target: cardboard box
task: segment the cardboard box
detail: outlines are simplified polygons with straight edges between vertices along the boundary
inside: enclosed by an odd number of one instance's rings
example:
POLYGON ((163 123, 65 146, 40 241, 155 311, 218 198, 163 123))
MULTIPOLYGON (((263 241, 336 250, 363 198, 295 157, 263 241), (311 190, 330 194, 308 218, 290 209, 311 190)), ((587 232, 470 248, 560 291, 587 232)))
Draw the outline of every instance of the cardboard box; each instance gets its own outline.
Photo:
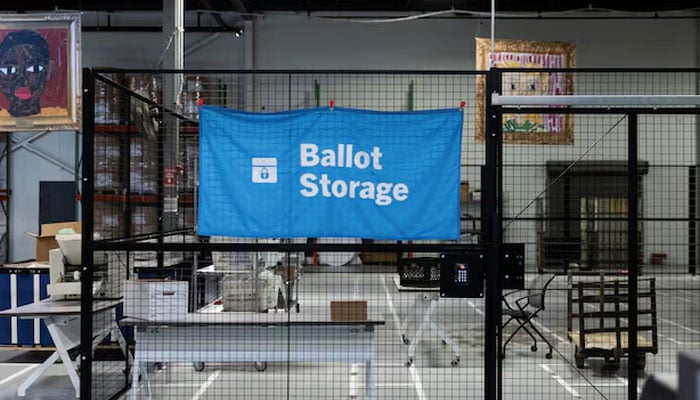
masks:
POLYGON ((364 265, 386 264, 395 265, 398 259, 397 253, 393 252, 388 253, 382 252, 363 252, 359 255, 364 265))
POLYGON ((467 202, 471 200, 471 194, 469 190, 469 182, 465 181, 466 182, 461 182, 460 187, 460 202, 463 203, 467 202))
POLYGON ((145 320, 159 320, 168 321, 184 319, 188 311, 188 281, 142 280, 127 280, 124 287, 124 316, 145 320))
POLYGON ((297 280, 297 268, 294 266, 288 266, 280 265, 276 267, 276 274, 282 277, 285 282, 291 282, 297 280))
POLYGON ((367 321, 367 301, 331 301, 331 321, 345 321, 358 322, 367 321))
POLYGON ((36 251, 35 260, 38 262, 43 262, 48 263, 49 259, 49 250, 60 247, 59 246, 55 239, 56 234, 61 230, 67 228, 72 228, 77 233, 81 233, 81 222, 77 221, 73 221, 71 222, 66 222, 46 224, 41 224, 41 229, 39 234, 27 232, 28 235, 36 238, 36 251))

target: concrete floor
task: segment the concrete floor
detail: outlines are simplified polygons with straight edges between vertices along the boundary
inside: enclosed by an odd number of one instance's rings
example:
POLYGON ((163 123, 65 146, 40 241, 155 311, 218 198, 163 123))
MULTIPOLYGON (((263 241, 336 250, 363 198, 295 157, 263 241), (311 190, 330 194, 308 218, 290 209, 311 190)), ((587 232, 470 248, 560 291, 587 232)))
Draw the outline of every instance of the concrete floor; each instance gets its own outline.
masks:
MULTIPOLYGON (((444 326, 448 334, 459 346, 462 361, 455 367, 451 366, 453 355, 450 349, 428 331, 419 346, 412 367, 405 367, 408 346, 401 342, 401 323, 412 316, 412 303, 421 293, 399 292, 394 282, 394 275, 381 273, 304 274, 298 289, 302 313, 315 313, 328 306, 329 300, 368 300, 371 314, 382 316, 387 323, 377 331, 378 370, 377 381, 378 399, 447 399, 482 398, 484 325, 484 303, 482 299, 440 299, 433 319, 444 326)), ((257 372, 251 364, 207 365, 203 372, 195 372, 190 365, 168 365, 154 374, 154 398, 163 399, 314 399, 364 399, 364 366, 335 363, 270 363, 264 372, 257 372)), ((538 320, 539 327, 555 347, 554 358, 545 359, 546 345, 540 344, 537 352, 530 352, 531 344, 527 335, 518 335, 509 349, 504 364, 503 394, 505 399, 627 399, 626 362, 618 372, 608 372, 602 359, 589 359, 584 370, 573 367, 573 345, 567 340, 566 317, 566 276, 556 278, 547 295, 547 307, 538 320)), ((700 348, 700 277, 677 275, 657 275, 657 292, 659 351, 657 355, 648 355, 646 373, 675 371, 677 352, 700 348)), ((16 388, 37 362, 22 351, 0 351, 0 399, 16 399, 16 388)), ((28 390, 27 399, 67 399, 73 397, 71 385, 60 364, 28 390)), ((95 398, 100 398, 123 383, 122 362, 100 362, 94 364, 95 398)), ((140 390, 137 397, 146 399, 145 390, 140 390)), ((639 381, 640 391, 644 381, 643 376, 639 381)))

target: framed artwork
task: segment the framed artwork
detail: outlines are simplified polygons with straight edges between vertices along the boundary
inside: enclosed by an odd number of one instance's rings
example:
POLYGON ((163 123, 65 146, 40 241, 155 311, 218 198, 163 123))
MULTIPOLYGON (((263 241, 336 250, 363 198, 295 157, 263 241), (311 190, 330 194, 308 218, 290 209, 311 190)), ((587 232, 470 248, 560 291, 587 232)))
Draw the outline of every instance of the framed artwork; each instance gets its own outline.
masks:
POLYGON ((49 14, 16 14, 8 15, 0 14, 0 131, 73 130, 80 129, 81 110, 80 15, 73 13, 53 13, 49 14))
MULTIPOLYGON (((494 68, 575 68, 575 44, 566 42, 545 42, 514 40, 496 40, 494 54, 494 68)), ((524 113, 516 114, 503 114, 503 142, 518 144, 574 144, 573 120, 573 115, 550 113, 528 114, 524 113)), ((573 78, 571 74, 562 72, 546 72, 538 71, 533 73, 523 72, 504 72, 502 76, 502 95, 574 95, 573 78)), ((484 76, 479 76, 477 81, 476 118, 476 127, 475 138, 477 142, 485 142, 486 83, 484 76)), ((476 61, 478 70, 488 70, 491 50, 491 39, 476 38, 476 61)))

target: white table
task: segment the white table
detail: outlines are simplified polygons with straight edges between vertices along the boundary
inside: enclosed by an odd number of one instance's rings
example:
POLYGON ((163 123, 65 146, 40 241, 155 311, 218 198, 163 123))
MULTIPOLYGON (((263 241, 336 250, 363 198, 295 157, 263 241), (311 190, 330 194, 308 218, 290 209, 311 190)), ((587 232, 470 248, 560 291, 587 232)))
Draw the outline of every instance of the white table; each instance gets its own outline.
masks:
MULTIPOLYGON (((46 299, 41 301, 14 308, 0 311, 0 316, 10 316, 22 318, 40 318, 44 320, 56 348, 55 352, 37 368, 32 373, 19 387, 17 392, 19 397, 25 397, 27 389, 55 363, 60 359, 75 389, 77 399, 80 393, 80 379, 78 375, 79 361, 79 355, 75 360, 71 359, 68 352, 72 349, 77 347, 81 344, 80 329, 80 315, 81 311, 80 300, 65 300, 57 301, 46 299)), ((117 340, 124 355, 130 358, 126 343, 116 322, 116 307, 121 303, 120 299, 112 301, 94 301, 93 306, 93 335, 92 350, 110 334, 117 340)))
POLYGON ((365 399, 376 399, 375 360, 375 327, 384 324, 383 320, 356 322, 332 322, 329 315, 310 315, 291 313, 281 314, 269 313, 221 312, 217 313, 189 313, 180 319, 157 321, 148 321, 126 318, 120 323, 135 326, 135 349, 132 379, 131 398, 135 399, 139 385, 138 378, 140 373, 145 382, 145 386, 150 399, 152 393, 145 363, 165 362, 192 364, 196 363, 265 362, 364 362, 366 376, 365 399))
POLYGON ((401 324, 400 330, 403 342, 409 345, 406 366, 411 366, 415 359, 416 348, 423 339, 425 334, 428 329, 435 335, 442 340, 444 344, 449 345, 453 353, 452 366, 459 365, 461 358, 461 350, 454 340, 449 337, 444 326, 440 323, 433 320, 433 315, 436 310, 439 298, 439 293, 440 289, 437 287, 428 287, 424 288, 416 287, 407 287, 400 285, 400 281, 398 276, 394 276, 393 280, 396 287, 399 292, 413 292, 417 294, 405 319, 401 324))

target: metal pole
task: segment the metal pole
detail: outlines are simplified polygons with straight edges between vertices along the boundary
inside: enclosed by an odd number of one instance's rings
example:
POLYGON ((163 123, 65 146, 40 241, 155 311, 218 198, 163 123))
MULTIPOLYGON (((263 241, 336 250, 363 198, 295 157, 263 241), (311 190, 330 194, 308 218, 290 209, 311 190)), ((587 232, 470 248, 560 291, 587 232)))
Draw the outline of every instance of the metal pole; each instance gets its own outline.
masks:
POLYGON ((10 185, 11 173, 11 161, 12 133, 8 133, 6 137, 5 170, 6 183, 5 188, 6 192, 5 193, 6 197, 4 213, 5 211, 5 221, 6 225, 5 232, 5 262, 15 261, 12 259, 11 244, 11 219, 10 217, 12 197, 12 189, 10 185))
POLYGON ((92 304, 93 272, 91 267, 93 263, 93 253, 92 249, 93 231, 94 193, 94 135, 94 91, 95 83, 94 72, 90 69, 83 69, 83 128, 82 132, 83 142, 82 185, 82 238, 81 297, 81 336, 80 355, 81 359, 80 366, 80 398, 84 400, 91 400, 92 372, 92 345, 93 337, 92 304))
POLYGON ((484 369, 485 378, 484 393, 484 398, 488 400, 495 400, 500 398, 501 384, 499 383, 501 366, 500 355, 501 298, 500 281, 500 259, 502 236, 502 219, 499 209, 499 184, 500 155, 499 145, 502 134, 500 107, 492 105, 490 101, 491 93, 500 91, 501 85, 501 74, 497 69, 490 69, 487 74, 486 94, 489 100, 486 112, 486 172, 483 179, 484 195, 484 207, 488 227, 487 246, 488 262, 486 272, 486 302, 484 369))
MULTIPOLYGON (((695 115, 695 155, 694 169, 694 175, 692 183, 694 187, 694 195, 691 199, 690 210, 690 219, 689 228, 692 251, 691 252, 694 256, 689 258, 688 272, 694 276, 697 272, 697 268, 700 263, 700 236, 698 235, 700 226, 698 222, 698 207, 700 207, 700 197, 698 196, 700 181, 700 115, 695 115)), ((700 43, 700 20, 695 19, 695 43, 700 43)), ((700 96, 700 73, 695 73, 695 94, 700 96)), ((695 57, 696 67, 700 65, 700 45, 695 45, 695 57)))
POLYGON ((491 16, 490 14, 491 19, 490 28, 491 50, 489 65, 489 69, 491 69, 494 63, 495 45, 495 24, 496 4, 496 0, 491 0, 491 16))
POLYGON ((637 315, 638 303, 638 254, 638 137, 637 133, 638 119, 638 114, 628 114, 628 262, 629 266, 628 283, 628 319, 629 323, 628 338, 629 357, 628 362, 628 399, 637 400, 638 356, 637 330, 638 320, 637 315))
MULTIPOLYGON (((172 46, 168 49, 169 57, 165 57, 163 66, 168 69, 182 70, 184 66, 184 0, 163 0, 164 19, 163 24, 167 35, 172 37, 172 46)), ((174 171, 178 162, 179 134, 179 120, 169 113, 165 113, 163 118, 164 124, 164 136, 162 150, 163 155, 159 180, 159 186, 162 187, 163 178, 166 170, 174 171)), ((178 218, 178 192, 176 187, 163 187, 162 192, 163 199, 162 230, 169 231, 177 228, 178 218)), ((164 104, 173 110, 180 111, 180 96, 183 88, 182 81, 182 74, 174 73, 163 77, 164 87, 163 94, 164 104)))

